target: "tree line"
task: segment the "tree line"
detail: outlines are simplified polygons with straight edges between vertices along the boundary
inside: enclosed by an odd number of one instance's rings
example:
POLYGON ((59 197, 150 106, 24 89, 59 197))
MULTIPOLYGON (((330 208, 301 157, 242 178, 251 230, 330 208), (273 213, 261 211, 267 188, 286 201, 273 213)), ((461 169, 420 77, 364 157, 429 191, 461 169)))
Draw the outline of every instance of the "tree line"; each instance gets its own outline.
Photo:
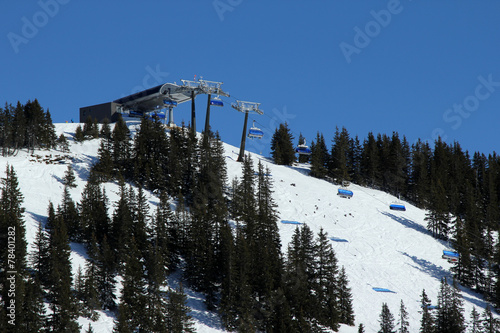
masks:
POLYGON ((32 101, 28 101, 23 105, 18 101, 15 107, 7 102, 3 108, 0 108, 0 144, 2 156, 9 156, 15 153, 21 149, 27 149, 29 152, 39 148, 48 149, 55 148, 59 142, 56 136, 50 113, 48 109, 46 111, 42 108, 37 99, 32 101))
MULTIPOLYGON (((459 253, 459 258, 452 269, 455 278, 463 285, 483 294, 495 307, 500 308, 500 242, 497 237, 500 224, 499 196, 500 192, 500 157, 494 152, 488 155, 478 152, 470 153, 462 148, 458 142, 448 143, 439 138, 432 145, 419 139, 411 145, 405 137, 393 132, 391 136, 369 132, 366 138, 352 137, 344 126, 342 129, 336 128, 329 147, 323 134, 318 132, 315 138, 310 144, 311 156, 301 156, 299 162, 310 162, 310 176, 329 180, 338 184, 349 182, 385 191, 428 211, 426 215, 427 228, 434 237, 449 241, 450 249, 459 253)), ((286 123, 281 125, 274 132, 271 144, 271 153, 275 163, 289 165, 297 161, 293 145, 294 135, 286 123)), ((300 134, 299 145, 303 138, 300 134)))

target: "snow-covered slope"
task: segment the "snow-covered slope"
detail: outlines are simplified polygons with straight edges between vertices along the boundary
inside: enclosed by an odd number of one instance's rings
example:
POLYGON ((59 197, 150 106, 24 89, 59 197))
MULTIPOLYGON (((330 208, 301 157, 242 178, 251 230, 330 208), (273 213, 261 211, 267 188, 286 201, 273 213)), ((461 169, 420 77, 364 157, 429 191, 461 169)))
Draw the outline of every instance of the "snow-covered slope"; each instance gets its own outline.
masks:
MULTIPOLYGON (((437 299, 440 280, 443 276, 450 277, 450 264, 441 258, 442 250, 446 248, 446 244, 432 238, 426 230, 424 221, 425 211, 406 203, 406 212, 391 211, 388 206, 395 198, 385 193, 355 185, 349 187, 354 193, 353 199, 342 199, 336 195, 338 187, 326 181, 309 177, 307 164, 291 167, 273 165, 267 158, 251 153, 256 165, 259 159, 270 169, 275 191, 274 198, 277 203, 281 220, 292 220, 307 224, 317 234, 322 227, 335 240, 331 240, 340 264, 345 266, 352 290, 356 322, 356 327, 341 326, 340 332, 357 332, 358 323, 363 323, 367 332, 376 332, 379 328, 379 316, 383 302, 387 303, 392 313, 397 316, 402 299, 410 315, 410 331, 418 332, 420 318, 419 307, 420 294, 424 288, 434 305, 437 299), (372 289, 377 287, 388 289, 392 292, 377 292, 372 289)), ((71 153, 63 153, 56 151, 37 151, 34 156, 23 151, 12 157, 0 157, 0 172, 3 176, 6 164, 12 165, 16 171, 24 198, 25 216, 28 243, 32 243, 39 220, 45 222, 49 200, 56 205, 61 202, 63 190, 62 179, 70 162, 76 172, 78 187, 70 191, 73 199, 79 202, 90 166, 96 159, 99 140, 75 143, 71 140, 71 153)), ((205 310, 202 296, 186 288, 186 292, 198 332, 222 332, 221 325, 216 315, 205 310)), ((230 180, 241 175, 241 164, 235 161, 239 149, 225 144, 227 168, 230 180)), ((487 305, 480 297, 469 290, 463 289, 462 293, 465 303, 465 317, 468 319, 473 306, 481 310, 487 305)), ((91 323, 95 332, 112 332, 114 318, 111 313, 101 313, 100 320, 91 323)), ((72 255, 73 271, 85 264, 85 251, 81 245, 72 244, 72 255)), ((296 225, 279 223, 284 253, 295 229, 296 225)), ((71 138, 78 124, 55 124, 58 137, 62 133, 71 138)), ((110 210, 114 209, 113 203, 118 199, 118 185, 109 183, 105 186, 110 202, 110 210)), ((169 278, 169 284, 175 287, 179 279, 174 275, 169 278)), ((152 208, 159 200, 152 194, 148 193, 152 208)), ((81 318, 80 323, 85 330, 88 326, 89 320, 81 318)), ((136 126, 131 122, 131 130, 136 126)))

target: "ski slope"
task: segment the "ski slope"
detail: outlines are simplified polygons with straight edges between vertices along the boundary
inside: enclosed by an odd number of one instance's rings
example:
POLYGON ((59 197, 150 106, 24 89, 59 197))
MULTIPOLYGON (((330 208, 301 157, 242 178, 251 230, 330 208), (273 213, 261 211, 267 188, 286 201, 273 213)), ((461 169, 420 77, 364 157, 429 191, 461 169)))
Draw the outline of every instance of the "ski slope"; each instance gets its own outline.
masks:
MULTIPOLYGON (((322 227, 328 234, 340 265, 345 266, 352 292, 356 326, 352 327, 342 325, 339 332, 356 332, 360 323, 364 324, 366 332, 378 332, 382 303, 387 303, 396 320, 402 299, 410 315, 410 332, 418 332, 420 325, 419 301, 421 292, 424 288, 432 303, 436 304, 441 277, 448 277, 451 282, 450 264, 441 258, 442 250, 447 249, 447 244, 432 238, 425 228, 425 211, 406 203, 406 212, 391 211, 388 204, 397 199, 383 192, 358 186, 353 184, 348 188, 354 192, 352 199, 344 199, 337 196, 337 185, 308 176, 308 165, 299 165, 292 167, 275 165, 269 160, 257 154, 251 154, 256 169, 259 159, 270 171, 274 188, 274 198, 278 206, 280 220, 294 221, 307 224, 316 235, 322 227)), ((66 154, 59 151, 35 151, 34 156, 24 151, 8 158, 0 157, 0 173, 3 178, 6 165, 12 165, 16 171, 24 198, 26 234, 30 250, 39 222, 45 222, 49 200, 56 206, 62 201, 63 188, 62 179, 69 163, 74 167, 78 187, 70 190, 74 202, 79 202, 91 165, 97 161, 98 139, 75 144, 72 137, 78 124, 56 124, 56 135, 65 134, 69 140, 71 152, 66 154)), ((217 315, 206 310, 202 295, 185 288, 197 332, 224 332, 217 315)), ((112 332, 114 318, 112 313, 102 312, 96 323, 84 318, 79 319, 83 332, 87 329, 89 321, 96 333, 112 332)), ((241 175, 241 164, 236 161, 238 148, 224 143, 229 181, 241 175)), ((473 305, 481 312, 486 304, 478 295, 466 289, 462 289, 465 311, 464 316, 468 321, 473 305)), ((81 244, 72 244, 72 268, 75 273, 80 265, 84 269, 86 254, 81 244)), ((284 254, 297 225, 279 223, 282 246, 284 254)), ((112 182, 104 185, 109 201, 110 215, 114 209, 114 202, 118 200, 118 186, 112 182)), ((176 288, 179 282, 179 273, 169 276, 169 286, 176 288)), ((151 193, 146 193, 152 209, 160 201, 151 193)), ((137 127, 137 121, 129 121, 129 127, 133 132, 137 127)), ((120 284, 117 293, 119 298, 120 284)))

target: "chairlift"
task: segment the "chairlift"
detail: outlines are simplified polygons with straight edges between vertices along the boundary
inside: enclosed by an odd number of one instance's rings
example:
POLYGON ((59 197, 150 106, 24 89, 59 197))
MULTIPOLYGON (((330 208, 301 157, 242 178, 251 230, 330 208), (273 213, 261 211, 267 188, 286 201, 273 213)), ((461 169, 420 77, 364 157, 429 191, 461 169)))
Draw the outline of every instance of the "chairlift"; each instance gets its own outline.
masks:
POLYGON ((338 195, 342 198, 346 198, 350 199, 353 195, 353 191, 347 189, 347 187, 349 184, 349 182, 347 181, 343 181, 342 184, 342 188, 341 186, 338 190, 337 196, 338 195))
POLYGON ((393 202, 391 203, 389 208, 392 210, 401 211, 406 211, 406 208, 404 204, 400 202, 399 198, 397 202, 393 202))
POLYGON ((342 198, 346 198, 350 199, 353 195, 353 192, 344 188, 339 188, 338 191, 337 195, 338 195, 342 198))
POLYGON ((442 258, 448 260, 448 262, 457 262, 459 257, 459 256, 458 252, 443 250, 443 253, 442 258))
POLYGON ((252 139, 254 138, 261 139, 263 136, 263 131, 255 126, 255 121, 254 119, 252 127, 249 130, 248 137, 252 139))
POLYGON ((389 208, 392 210, 402 211, 406 211, 406 209, 404 205, 400 203, 391 203, 389 208))
POLYGON ((307 146, 305 140, 303 144, 299 144, 295 150, 299 155, 303 155, 307 156, 311 155, 312 152, 310 148, 307 146))
POLYGON ((214 97, 210 99, 210 105, 221 107, 225 106, 224 105, 221 99, 217 96, 218 97, 214 97))

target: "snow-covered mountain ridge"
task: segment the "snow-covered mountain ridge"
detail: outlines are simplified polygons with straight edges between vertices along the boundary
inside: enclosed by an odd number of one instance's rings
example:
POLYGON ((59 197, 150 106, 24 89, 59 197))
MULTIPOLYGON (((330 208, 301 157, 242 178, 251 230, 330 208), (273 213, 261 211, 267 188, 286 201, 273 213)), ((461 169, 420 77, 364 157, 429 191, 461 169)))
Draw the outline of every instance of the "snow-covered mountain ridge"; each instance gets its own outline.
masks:
MULTIPOLYGON (((446 276, 451 281, 450 264, 441 258, 442 250, 447 249, 447 244, 434 238, 426 231, 425 211, 406 203, 406 212, 390 211, 389 204, 397 198, 385 193, 353 184, 348 188, 354 192, 352 199, 344 199, 336 195, 338 186, 325 181, 308 176, 308 165, 299 165, 291 167, 275 165, 268 159, 256 154, 250 154, 256 164, 259 159, 270 171, 273 183, 274 198, 278 206, 280 219, 305 223, 317 234, 322 227, 331 238, 340 265, 345 266, 352 290, 356 327, 341 326, 340 332, 357 332, 358 323, 363 323, 367 332, 376 332, 380 327, 378 322, 382 303, 387 303, 392 313, 396 316, 402 299, 410 315, 410 332, 417 332, 420 325, 420 296, 424 288, 432 303, 436 303, 441 277, 446 276), (372 288, 384 288, 391 292, 377 292, 372 288)), ((56 205, 61 202, 63 191, 62 179, 67 169, 67 164, 71 164, 77 177, 77 187, 71 190, 72 199, 79 202, 91 165, 97 161, 98 139, 77 143, 70 140, 70 153, 39 150, 32 154, 22 150, 15 156, 1 158, 0 172, 4 171, 7 164, 13 166, 18 178, 20 188, 24 196, 26 235, 29 244, 33 243, 38 223, 46 219, 49 200, 56 205)), ((186 288, 197 332, 223 332, 216 314, 205 311, 202 296, 186 288)), ((241 176, 241 164, 236 161, 238 148, 224 143, 229 180, 241 176)), ((466 320, 474 305, 480 313, 487 304, 476 294, 466 289, 462 291, 466 320)), ((100 320, 91 323, 95 332, 111 332, 114 318, 111 313, 101 313, 100 320)), ((297 225, 278 223, 284 254, 297 225)), ((72 263, 74 272, 85 263, 85 251, 82 245, 72 244, 72 263)), ((78 124, 56 124, 56 135, 64 134, 71 140, 78 124)), ((110 210, 115 209, 113 204, 118 198, 118 184, 108 182, 105 187, 110 203, 110 210)), ((152 208, 160 201, 152 193, 147 193, 152 208)), ((180 279, 175 275, 168 279, 174 288, 180 279)), ((89 319, 79 318, 83 329, 87 328, 89 319)), ((131 121, 131 130, 137 126, 131 121)))

